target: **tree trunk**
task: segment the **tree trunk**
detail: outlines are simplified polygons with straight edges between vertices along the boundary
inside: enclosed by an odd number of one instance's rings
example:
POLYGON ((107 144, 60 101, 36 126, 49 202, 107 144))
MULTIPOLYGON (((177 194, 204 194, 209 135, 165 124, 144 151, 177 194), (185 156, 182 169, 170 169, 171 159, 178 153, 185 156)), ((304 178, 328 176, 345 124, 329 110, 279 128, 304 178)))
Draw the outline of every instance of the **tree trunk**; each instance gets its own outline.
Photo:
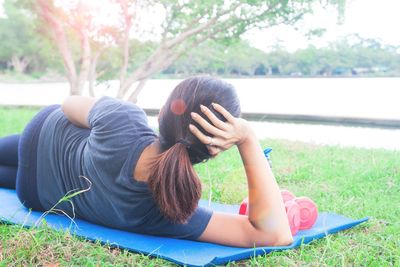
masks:
POLYGON ((98 49, 100 50, 95 51, 91 60, 90 65, 88 78, 89 82, 89 95, 93 97, 95 97, 94 87, 97 79, 97 75, 96 68, 98 60, 103 50, 102 49, 98 49))
POLYGON ((80 95, 83 91, 86 83, 88 80, 90 74, 91 54, 91 48, 87 30, 82 29, 81 28, 79 32, 81 36, 81 52, 82 54, 81 59, 81 63, 79 71, 79 74, 77 82, 80 95))
POLYGON ((129 13, 129 1, 125 0, 124 1, 120 0, 119 3, 123 14, 125 25, 122 38, 120 45, 122 52, 123 59, 122 65, 120 71, 120 86, 117 97, 122 99, 128 89, 129 91, 129 85, 126 89, 126 80, 128 72, 129 60, 129 36, 132 26, 134 15, 129 13))
POLYGON ((140 80, 139 83, 135 89, 130 96, 129 95, 128 101, 130 101, 134 103, 137 103, 137 100, 138 96, 144 87, 147 81, 147 79, 143 79, 145 80, 140 80))
MULTIPOLYGON (((53 13, 55 8, 51 2, 46 0, 38 0, 36 6, 35 6, 40 17, 41 17, 47 22, 55 42, 62 57, 64 66, 70 86, 70 95, 80 95, 83 88, 84 83, 87 79, 87 73, 85 78, 82 71, 83 69, 85 72, 87 54, 82 56, 81 73, 78 76, 73 56, 72 50, 69 44, 65 30, 61 20, 57 17, 55 13, 53 13), (83 78, 85 80, 82 82, 83 78)), ((82 40, 83 49, 87 50, 82 52, 84 53, 88 51, 86 40, 82 40)), ((90 55, 90 46, 89 48, 89 57, 90 55)))
POLYGON ((73 95, 80 95, 80 90, 79 86, 77 82, 77 80, 73 81, 75 82, 70 82, 70 93, 71 97, 73 95))
MULTIPOLYGON (((129 90, 132 85, 132 83, 125 80, 125 82, 120 81, 120 86, 119 90, 117 94, 117 98, 123 99, 127 94, 129 90)), ((140 80, 139 78, 142 74, 141 70, 139 69, 134 72, 132 76, 130 76, 130 79, 134 81, 133 83, 138 81, 140 80)))
POLYGON ((96 79, 92 77, 89 77, 89 96, 94 97, 95 97, 94 86, 95 81, 96 79))
POLYGON ((11 62, 11 64, 13 68, 16 72, 21 74, 24 73, 29 64, 31 60, 30 58, 24 57, 20 57, 16 55, 12 55, 11 62))

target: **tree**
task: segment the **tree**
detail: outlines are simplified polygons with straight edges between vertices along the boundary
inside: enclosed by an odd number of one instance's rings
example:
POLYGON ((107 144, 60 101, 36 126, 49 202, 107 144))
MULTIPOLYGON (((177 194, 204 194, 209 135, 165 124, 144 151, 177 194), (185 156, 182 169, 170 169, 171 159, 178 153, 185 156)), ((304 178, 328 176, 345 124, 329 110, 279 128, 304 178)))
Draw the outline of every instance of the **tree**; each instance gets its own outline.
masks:
POLYGON ((16 8, 14 2, 11 0, 4 1, 5 18, 0 18, 0 60, 7 62, 10 67, 15 71, 19 73, 23 73, 27 71, 28 67, 34 65, 38 61, 43 61, 44 58, 49 59, 52 49, 49 43, 42 39, 38 34, 35 19, 28 13, 16 8))
POLYGON ((291 58, 290 53, 278 46, 274 48, 274 49, 270 54, 269 52, 266 62, 266 64, 270 74, 275 75, 287 74, 286 71, 287 67, 290 63, 292 59, 291 58))
POLYGON ((228 43, 221 43, 220 41, 208 40, 201 44, 195 49, 180 58, 167 69, 167 73, 183 74, 186 75, 204 73, 214 74, 239 75, 253 75, 256 69, 261 65, 266 54, 256 48, 250 46, 248 42, 239 39, 228 43))
POLYGON ((321 48, 317 48, 313 46, 298 50, 292 54, 282 50, 279 46, 265 56, 266 65, 276 70, 274 74, 281 75, 289 75, 295 73, 299 73, 312 76, 319 75, 386 75, 399 76, 399 71, 400 53, 397 52, 398 47, 385 45, 378 40, 368 39, 364 39, 356 35, 350 35, 331 43, 327 47, 321 48))
POLYGON ((119 76, 120 82, 118 97, 136 101, 138 95, 149 77, 167 68, 179 58, 207 40, 211 39, 225 42, 239 38, 246 31, 255 27, 269 27, 280 24, 293 24, 300 20, 304 14, 312 12, 313 4, 334 4, 343 7, 345 0, 233 0, 229 1, 219 0, 163 0, 159 1, 147 0, 110 0, 98 1, 104 6, 102 2, 106 1, 111 10, 116 10, 120 18, 117 24, 95 23, 96 15, 99 11, 99 6, 92 6, 81 0, 62 6, 51 0, 40 0, 31 2, 31 6, 43 21, 43 25, 50 31, 63 59, 64 64, 71 87, 71 94, 81 94, 86 80, 96 78, 96 65, 99 58, 104 51, 110 47, 116 46, 120 48, 121 67, 119 76), (132 32, 141 33, 141 37, 148 35, 155 37, 157 45, 140 64, 134 68, 130 65, 141 52, 131 50, 130 41, 132 32), (155 10, 163 20, 149 30, 144 30, 145 17, 155 10), (72 44, 73 39, 80 41, 77 50, 73 51, 72 44), (131 90, 132 85, 136 86, 135 90, 131 90))

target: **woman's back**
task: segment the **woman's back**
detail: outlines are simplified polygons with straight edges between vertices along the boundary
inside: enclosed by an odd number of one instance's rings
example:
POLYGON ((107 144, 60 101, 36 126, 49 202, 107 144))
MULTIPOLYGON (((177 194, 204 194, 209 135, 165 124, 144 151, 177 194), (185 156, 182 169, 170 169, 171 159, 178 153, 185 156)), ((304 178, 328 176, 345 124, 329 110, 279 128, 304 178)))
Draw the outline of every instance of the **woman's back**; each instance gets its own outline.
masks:
MULTIPOLYGON (((161 214, 147 183, 137 181, 132 177, 137 162, 144 149, 156 140, 156 134, 148 125, 145 113, 137 105, 108 97, 103 97, 95 103, 88 116, 88 124, 91 129, 80 128, 73 125, 65 116, 61 110, 54 111, 43 126, 39 142, 38 161, 38 192, 41 203, 45 209, 49 209, 70 190, 77 191, 91 187, 88 191, 81 193, 71 199, 76 217, 81 218, 95 223, 129 231, 180 238, 197 239, 204 230, 212 215, 211 211, 198 207, 187 224, 173 224, 161 214)), ((66 202, 57 207, 73 216, 71 203, 66 202)))
MULTIPOLYGON (((38 192, 41 203, 45 209, 49 209, 68 192, 72 190, 77 191, 91 187, 90 190, 72 198, 75 215, 93 222, 126 229, 141 223, 132 221, 133 217, 141 217, 139 213, 149 213, 143 209, 151 194, 144 185, 134 181, 132 177, 134 166, 143 149, 155 140, 156 135, 147 125, 147 120, 143 111, 135 105, 107 97, 102 97, 95 105, 89 115, 88 121, 91 129, 80 128, 69 122, 60 109, 53 112, 46 120, 41 131, 38 147, 38 192), (142 209, 134 208, 139 205, 142 209), (140 190, 141 197, 137 196, 140 190)), ((72 207, 70 203, 65 202, 57 206, 72 216, 72 207)))

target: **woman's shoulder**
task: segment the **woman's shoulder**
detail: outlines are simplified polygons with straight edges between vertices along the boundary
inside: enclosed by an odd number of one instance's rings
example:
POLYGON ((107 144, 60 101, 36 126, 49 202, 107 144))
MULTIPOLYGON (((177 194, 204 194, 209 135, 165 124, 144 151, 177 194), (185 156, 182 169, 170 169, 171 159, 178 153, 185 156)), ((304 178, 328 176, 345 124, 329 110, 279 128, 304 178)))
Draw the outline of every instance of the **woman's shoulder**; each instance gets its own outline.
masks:
POLYGON ((144 113, 144 110, 136 104, 135 103, 116 98, 109 96, 101 96, 96 102, 93 108, 93 109, 98 108, 108 108, 108 109, 112 108, 119 109, 117 108, 127 109, 138 110, 144 113))
POLYGON ((115 123, 117 124, 122 122, 120 121, 128 122, 126 121, 143 123, 147 124, 147 118, 146 114, 143 109, 134 103, 115 98, 108 96, 104 96, 97 100, 92 108, 89 113, 89 125, 93 126, 96 121, 102 121, 107 122, 111 124, 115 123))

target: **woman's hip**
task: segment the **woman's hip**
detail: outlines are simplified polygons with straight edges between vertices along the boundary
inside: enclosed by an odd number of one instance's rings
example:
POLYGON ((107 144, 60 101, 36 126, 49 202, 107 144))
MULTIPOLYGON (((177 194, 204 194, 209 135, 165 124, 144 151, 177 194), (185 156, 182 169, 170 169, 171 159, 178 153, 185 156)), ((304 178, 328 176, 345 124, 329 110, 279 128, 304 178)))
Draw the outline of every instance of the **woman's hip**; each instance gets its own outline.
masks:
POLYGON ((37 191, 37 177, 36 173, 37 163, 37 154, 39 137, 43 124, 48 116, 55 110, 61 106, 59 105, 52 105, 44 108, 39 111, 26 126, 20 138, 18 149, 18 168, 16 186, 17 194, 20 200, 26 207, 38 210, 42 210, 37 191))

